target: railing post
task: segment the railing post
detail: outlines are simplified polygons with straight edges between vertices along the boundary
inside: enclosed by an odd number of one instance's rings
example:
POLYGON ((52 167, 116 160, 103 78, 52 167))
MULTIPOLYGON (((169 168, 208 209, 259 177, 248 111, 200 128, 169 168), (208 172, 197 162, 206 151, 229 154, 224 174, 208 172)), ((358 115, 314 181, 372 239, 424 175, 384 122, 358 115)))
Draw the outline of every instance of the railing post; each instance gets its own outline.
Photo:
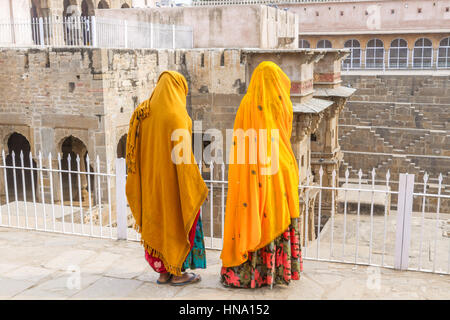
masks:
POLYGON ((95 16, 91 16, 91 26, 90 30, 92 34, 91 33, 92 45, 94 47, 98 46, 97 45, 97 29, 96 20, 95 16))
POLYGON ((124 23, 124 47, 127 48, 128 48, 128 31, 127 20, 125 20, 124 23))
POLYGON ((44 32, 43 19, 41 16, 39 19, 39 28, 40 44, 42 46, 44 46, 44 32))
POLYGON ((172 48, 174 49, 176 48, 175 35, 175 25, 172 25, 172 48))
POLYGON ((127 240, 127 203, 125 190, 126 180, 126 163, 124 158, 117 158, 116 161, 116 209, 117 231, 117 240, 127 240))
POLYGON ((150 23, 150 48, 153 48, 154 43, 153 42, 153 23, 150 23))
POLYGON ((400 174, 398 199, 397 208, 397 213, 396 236, 395 246, 394 269, 405 270, 408 268, 409 251, 410 244, 411 223, 414 183, 414 175, 406 174, 400 174))

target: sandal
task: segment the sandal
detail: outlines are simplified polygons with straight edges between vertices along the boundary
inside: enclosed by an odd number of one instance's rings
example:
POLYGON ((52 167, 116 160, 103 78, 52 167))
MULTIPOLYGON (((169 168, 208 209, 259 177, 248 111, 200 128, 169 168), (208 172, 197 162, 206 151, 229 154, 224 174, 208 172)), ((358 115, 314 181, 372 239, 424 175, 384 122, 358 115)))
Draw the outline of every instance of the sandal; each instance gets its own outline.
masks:
POLYGON ((183 282, 175 282, 171 281, 171 285, 174 286, 181 286, 194 283, 199 282, 201 279, 200 275, 193 273, 187 273, 192 276, 187 280, 183 282))
POLYGON ((172 274, 170 274, 168 279, 167 280, 163 282, 159 281, 159 279, 156 280, 157 284, 163 285, 168 284, 170 283, 172 278, 172 274))

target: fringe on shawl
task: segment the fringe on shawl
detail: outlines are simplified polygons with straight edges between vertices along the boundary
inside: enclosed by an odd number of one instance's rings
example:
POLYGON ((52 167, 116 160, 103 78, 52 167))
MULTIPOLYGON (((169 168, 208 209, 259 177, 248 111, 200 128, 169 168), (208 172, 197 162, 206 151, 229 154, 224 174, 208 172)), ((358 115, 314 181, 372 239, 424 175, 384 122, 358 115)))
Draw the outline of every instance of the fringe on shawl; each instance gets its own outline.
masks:
MULTIPOLYGON (((169 273, 174 275, 177 276, 181 276, 182 272, 181 267, 174 266, 169 264, 162 253, 158 251, 153 248, 146 242, 141 237, 140 243, 149 254, 156 258, 159 258, 163 263, 165 268, 169 273)), ((134 228, 137 232, 141 233, 140 226, 136 224, 134 224, 134 228)))
POLYGON ((147 118, 150 114, 150 98, 141 104, 134 112, 130 120, 129 129, 127 137, 126 155, 127 173, 136 173, 136 148, 138 136, 138 131, 140 126, 141 120, 147 118))

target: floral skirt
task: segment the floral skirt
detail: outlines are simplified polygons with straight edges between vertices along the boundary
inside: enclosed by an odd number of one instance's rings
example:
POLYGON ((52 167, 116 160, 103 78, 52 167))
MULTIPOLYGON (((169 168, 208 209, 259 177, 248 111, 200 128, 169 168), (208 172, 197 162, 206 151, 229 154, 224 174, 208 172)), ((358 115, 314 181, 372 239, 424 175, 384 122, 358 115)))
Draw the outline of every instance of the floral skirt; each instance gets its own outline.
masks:
MULTIPOLYGON (((197 218, 192 227, 189 237, 191 245, 191 249, 184 262, 182 266, 183 273, 186 269, 195 269, 199 268, 204 269, 206 268, 206 254, 205 250, 203 228, 199 212, 197 218)), ((149 264, 156 272, 161 273, 166 273, 167 271, 165 267, 163 262, 158 258, 153 256, 146 251, 145 252, 145 258, 149 264)))
POLYGON ((300 280, 300 273, 303 269, 301 250, 300 231, 299 219, 292 219, 290 227, 280 236, 266 246, 254 252, 250 252, 248 260, 241 265, 234 267, 222 267, 221 274, 221 281, 223 285, 231 287, 246 288, 258 288, 266 285, 281 284, 289 284, 291 280, 300 280))

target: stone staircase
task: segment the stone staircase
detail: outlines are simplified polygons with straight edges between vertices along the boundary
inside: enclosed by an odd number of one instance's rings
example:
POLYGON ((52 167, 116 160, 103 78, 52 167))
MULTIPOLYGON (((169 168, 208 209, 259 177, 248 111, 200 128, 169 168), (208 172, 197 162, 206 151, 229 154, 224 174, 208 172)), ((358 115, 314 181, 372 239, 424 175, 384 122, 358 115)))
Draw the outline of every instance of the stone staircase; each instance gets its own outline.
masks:
POLYGON ((374 130, 367 126, 360 126, 351 130, 339 138, 339 140, 342 150, 348 150, 364 152, 370 152, 393 153, 394 147, 384 140, 384 138, 374 130))
MULTIPOLYGON (((430 192, 437 193, 439 173, 443 177, 441 194, 450 194, 450 76, 417 74, 391 75, 382 75, 375 72, 373 75, 346 75, 342 76, 344 85, 349 85, 357 90, 345 107, 340 116, 339 123, 339 140, 344 157, 340 170, 341 182, 345 175, 345 170, 349 169, 350 179, 356 179, 361 168, 363 181, 370 183, 372 169, 376 169, 376 180, 383 181, 389 169, 391 183, 397 188, 400 173, 415 174, 416 192, 422 192, 424 174, 429 174, 428 183, 430 192)), ((427 210, 437 210, 437 199, 427 199, 427 210)), ((442 198, 440 209, 450 211, 450 200, 442 198)), ((414 210, 420 209, 421 201, 414 200, 414 210)))

